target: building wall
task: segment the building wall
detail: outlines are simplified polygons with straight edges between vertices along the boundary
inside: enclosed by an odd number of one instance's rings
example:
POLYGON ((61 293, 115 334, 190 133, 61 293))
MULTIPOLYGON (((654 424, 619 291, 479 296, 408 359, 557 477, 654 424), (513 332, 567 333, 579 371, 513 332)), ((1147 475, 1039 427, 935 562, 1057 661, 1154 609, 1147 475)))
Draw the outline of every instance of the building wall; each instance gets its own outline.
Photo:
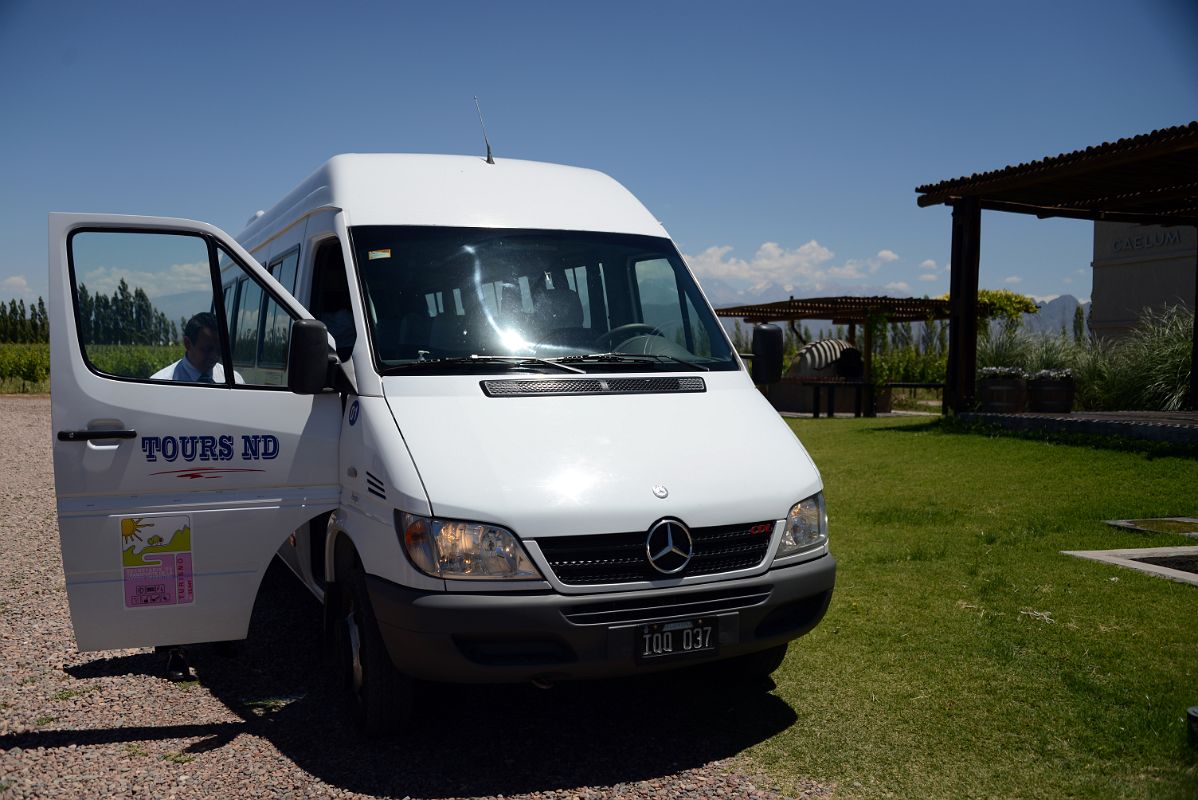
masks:
POLYGON ((1134 326, 1143 309, 1181 304, 1193 310, 1195 299, 1195 282, 1198 271, 1198 231, 1192 226, 1144 226, 1126 223, 1096 222, 1094 229, 1094 246, 1092 302, 1088 325, 1094 334, 1108 338, 1118 338, 1134 326))

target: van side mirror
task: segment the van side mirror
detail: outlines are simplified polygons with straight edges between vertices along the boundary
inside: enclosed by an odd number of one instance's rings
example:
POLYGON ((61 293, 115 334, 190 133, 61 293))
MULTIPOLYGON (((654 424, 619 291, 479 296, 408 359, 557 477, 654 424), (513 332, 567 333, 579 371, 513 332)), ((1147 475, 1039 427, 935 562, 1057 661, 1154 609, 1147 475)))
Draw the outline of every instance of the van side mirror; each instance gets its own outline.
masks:
POLYGON ((752 379, 755 384, 775 384, 781 379, 783 355, 783 333, 779 326, 767 323, 759 323, 753 328, 752 347, 753 358, 751 367, 752 379))
POLYGON ((290 391, 299 394, 318 394, 326 387, 330 357, 327 328, 324 323, 313 319, 296 319, 292 322, 287 364, 287 386, 290 391))

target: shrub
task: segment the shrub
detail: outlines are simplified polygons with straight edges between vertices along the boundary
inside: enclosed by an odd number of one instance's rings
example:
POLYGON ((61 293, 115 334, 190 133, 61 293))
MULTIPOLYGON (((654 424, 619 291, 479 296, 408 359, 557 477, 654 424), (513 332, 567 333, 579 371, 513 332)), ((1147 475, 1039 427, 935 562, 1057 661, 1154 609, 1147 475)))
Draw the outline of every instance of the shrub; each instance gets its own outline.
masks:
POLYGON ((1185 405, 1189 388, 1194 314, 1180 305, 1158 309, 1145 309, 1135 329, 1125 339, 1116 345, 1114 363, 1115 381, 1127 394, 1125 408, 1179 410, 1185 405))
POLYGON ((49 376, 49 345, 45 343, 2 343, 0 347, 0 380, 17 381, 23 384, 36 384, 45 382, 49 376))
POLYGON ((87 356, 98 370, 110 374, 126 377, 145 378, 182 357, 183 349, 181 345, 94 345, 87 346, 87 356))
POLYGON ((1077 408, 1092 410, 1178 410, 1184 406, 1188 397, 1194 314, 1182 307, 1176 306, 1157 310, 1145 309, 1136 328, 1123 339, 1113 342, 1098 340, 1075 341, 1063 336, 1025 334, 1013 329, 1002 329, 996 335, 978 340, 978 369, 1006 367, 1019 369, 1031 374, 1045 370, 1071 370, 1074 379, 1077 408))
MULTIPOLYGON (((163 367, 175 361, 183 355, 183 348, 178 345, 92 345, 87 348, 88 357, 96 368, 106 373, 128 377, 147 377, 163 367)), ((0 382, 5 383, 5 390, 23 392, 44 390, 50 374, 49 344, 45 343, 0 343, 0 382)))
POLYGON ((1033 361, 1036 344, 1035 337, 1029 334, 1020 333, 1014 326, 1004 326, 993 335, 979 338, 977 353, 977 366, 979 370, 989 368, 1015 368, 1026 372, 1033 361))

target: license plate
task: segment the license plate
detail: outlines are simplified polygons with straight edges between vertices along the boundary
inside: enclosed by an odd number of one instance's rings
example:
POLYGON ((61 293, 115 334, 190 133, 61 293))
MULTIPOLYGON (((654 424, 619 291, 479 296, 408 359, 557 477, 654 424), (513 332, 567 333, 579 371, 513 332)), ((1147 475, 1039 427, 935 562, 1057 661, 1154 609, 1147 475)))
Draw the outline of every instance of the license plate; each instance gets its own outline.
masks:
POLYGON ((637 660, 643 662, 698 653, 715 653, 718 649, 718 617, 709 617, 684 620, 643 624, 638 626, 636 632, 636 646, 637 660))

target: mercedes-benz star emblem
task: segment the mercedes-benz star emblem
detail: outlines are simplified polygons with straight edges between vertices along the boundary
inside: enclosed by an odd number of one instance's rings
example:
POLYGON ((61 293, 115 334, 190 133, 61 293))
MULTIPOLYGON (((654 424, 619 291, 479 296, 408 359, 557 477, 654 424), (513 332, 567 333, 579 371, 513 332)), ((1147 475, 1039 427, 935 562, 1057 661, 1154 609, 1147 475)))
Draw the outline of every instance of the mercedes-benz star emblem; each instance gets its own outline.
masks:
POLYGON ((664 499, 668 497, 669 493, 667 487, 663 485, 655 485, 652 491, 655 496, 660 499, 664 499))
POLYGON ((646 542, 646 553, 648 561, 658 572, 668 575, 677 574, 687 566, 693 555, 693 543, 689 530, 680 521, 667 519, 657 523, 649 530, 646 542))

